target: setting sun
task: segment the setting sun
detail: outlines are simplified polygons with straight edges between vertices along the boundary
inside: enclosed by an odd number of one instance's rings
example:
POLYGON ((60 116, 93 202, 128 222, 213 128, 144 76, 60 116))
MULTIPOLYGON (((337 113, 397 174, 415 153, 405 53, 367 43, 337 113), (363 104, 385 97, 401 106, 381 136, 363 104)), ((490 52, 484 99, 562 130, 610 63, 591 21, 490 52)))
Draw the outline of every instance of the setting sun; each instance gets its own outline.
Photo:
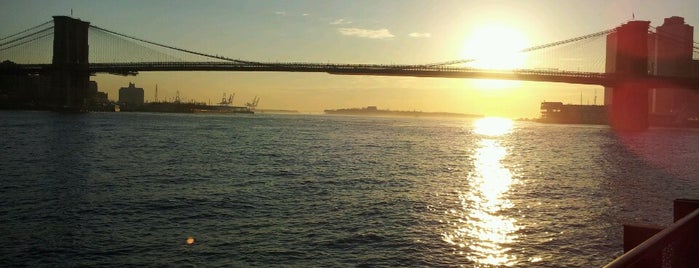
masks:
POLYGON ((510 26, 498 24, 478 26, 467 34, 466 38, 463 45, 462 56, 466 59, 475 59, 469 65, 476 68, 491 69, 515 69, 524 67, 526 60, 526 55, 518 52, 527 47, 528 41, 525 35, 519 30, 510 26))

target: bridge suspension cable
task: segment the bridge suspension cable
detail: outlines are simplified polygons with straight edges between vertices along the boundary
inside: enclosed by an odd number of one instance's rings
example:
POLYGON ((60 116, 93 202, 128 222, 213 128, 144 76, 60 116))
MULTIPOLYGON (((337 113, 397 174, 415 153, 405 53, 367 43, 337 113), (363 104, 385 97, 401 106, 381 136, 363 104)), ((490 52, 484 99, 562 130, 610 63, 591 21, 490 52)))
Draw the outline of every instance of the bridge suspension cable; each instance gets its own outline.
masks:
POLYGON ((89 61, 92 63, 113 63, 136 62, 173 62, 184 61, 180 55, 171 55, 174 53, 166 53, 157 47, 141 42, 119 36, 93 28, 89 28, 88 32, 89 46, 89 61))
MULTIPOLYGON (((15 43, 24 39, 26 39, 41 33, 44 32, 51 30, 55 27, 51 26, 50 26, 39 31, 30 33, 10 40, 2 43, 0 43, 0 47, 8 45, 15 43)), ((13 35, 16 36, 17 34, 13 35)))
POLYGON ((15 36, 19 35, 37 28, 39 28, 43 26, 48 24, 53 23, 53 19, 35 26, 29 28, 14 34, 4 37, 0 38, 0 41, 11 38, 15 36))
MULTIPOLYGON (((517 51, 519 53, 526 53, 558 46, 569 44, 576 42, 592 39, 600 37, 616 31, 616 27, 612 29, 610 29, 594 33, 559 41, 554 42, 535 46, 527 48, 517 51)), ((422 65, 420 66, 430 67, 434 67, 451 65, 467 63, 477 61, 477 59, 462 59, 458 60, 448 61, 443 62, 433 63, 422 65)))
POLYGON ((53 31, 51 31, 55 27, 51 26, 36 32, 35 32, 19 37, 0 44, 0 51, 2 51, 22 45, 42 38, 48 36, 53 35, 53 31), (49 31, 48 33, 45 32, 49 31))
POLYGON ((529 52, 547 48, 563 45, 571 43, 588 39, 590 39, 602 36, 610 33, 616 31, 616 28, 612 29, 611 29, 595 33, 577 37, 551 43, 535 46, 521 50, 520 52, 529 52))
POLYGON ((49 37, 54 35, 54 27, 51 20, 36 26, 34 26, 14 34, 4 37, 0 41, 0 61, 9 61, 22 64, 37 63, 51 63, 52 41, 49 37))
POLYGON ((10 49, 21 46, 25 44, 33 42, 49 36, 51 36, 55 33, 52 32, 51 32, 38 36, 37 36, 31 39, 26 40, 22 42, 17 43, 12 45, 0 48, 0 51, 4 51, 10 49))
POLYGON ((476 61, 476 59, 463 59, 459 60, 455 60, 442 62, 426 64, 420 66, 429 67, 435 67, 452 65, 468 63, 471 62, 476 61))
POLYGON ((260 64, 255 62, 239 60, 237 59, 233 59, 221 56, 208 54, 189 50, 175 47, 146 40, 139 38, 116 32, 93 25, 90 26, 90 27, 107 33, 138 41, 160 47, 182 52, 204 57, 221 60, 240 63, 245 64, 260 64))

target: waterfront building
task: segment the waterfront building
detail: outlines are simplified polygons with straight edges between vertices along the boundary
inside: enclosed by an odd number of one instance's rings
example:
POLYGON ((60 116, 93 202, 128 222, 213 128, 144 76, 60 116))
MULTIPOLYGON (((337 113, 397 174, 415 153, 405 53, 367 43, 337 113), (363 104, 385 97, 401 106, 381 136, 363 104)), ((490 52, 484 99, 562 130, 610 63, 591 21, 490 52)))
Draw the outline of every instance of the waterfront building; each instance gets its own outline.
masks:
MULTIPOLYGON (((51 90, 51 80, 49 76, 5 73, 0 75, 0 109, 13 109, 46 110, 51 109, 51 105, 55 102, 51 90)), ((16 68, 16 64, 9 61, 0 62, 0 69, 9 69, 16 68)))
POLYGON ((112 112, 116 111, 115 110, 114 103, 108 100, 108 94, 105 92, 97 92, 93 95, 87 99, 87 104, 86 111, 112 112))
POLYGON ((545 123, 577 124, 608 124, 607 115, 607 106, 601 105, 584 105, 564 104, 561 102, 542 102, 540 107, 541 111, 541 117, 539 121, 545 123))
POLYGON ((118 101, 121 109, 128 109, 140 107, 144 104, 144 92, 143 88, 137 88, 134 83, 129 83, 129 87, 123 87, 119 89, 119 99, 118 101))

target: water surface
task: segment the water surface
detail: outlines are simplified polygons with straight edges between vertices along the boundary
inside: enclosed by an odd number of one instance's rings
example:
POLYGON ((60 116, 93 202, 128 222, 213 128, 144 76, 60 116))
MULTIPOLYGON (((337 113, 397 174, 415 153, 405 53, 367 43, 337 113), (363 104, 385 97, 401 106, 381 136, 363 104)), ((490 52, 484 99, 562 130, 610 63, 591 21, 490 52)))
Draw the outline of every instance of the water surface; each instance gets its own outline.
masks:
POLYGON ((640 133, 615 133, 605 126, 555 125, 517 122, 510 126, 496 122, 482 126, 470 119, 385 118, 309 115, 258 115, 250 116, 128 113, 96 113, 72 115, 38 112, 0 112, 0 217, 1 239, 0 262, 8 266, 57 267, 126 267, 130 266, 325 267, 582 267, 601 266, 622 253, 622 223, 670 224, 673 198, 699 198, 699 132, 693 130, 653 129, 640 133))

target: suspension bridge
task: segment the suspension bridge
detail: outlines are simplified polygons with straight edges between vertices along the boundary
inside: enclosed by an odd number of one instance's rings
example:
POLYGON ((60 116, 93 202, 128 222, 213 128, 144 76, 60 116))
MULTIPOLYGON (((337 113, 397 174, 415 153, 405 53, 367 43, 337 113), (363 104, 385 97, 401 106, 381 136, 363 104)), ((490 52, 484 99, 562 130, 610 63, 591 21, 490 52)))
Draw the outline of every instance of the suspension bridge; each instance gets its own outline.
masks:
MULTIPOLYGON (((55 16, 52 20, 0 39, 0 75, 37 75, 51 77, 51 84, 56 106, 71 109, 80 109, 87 91, 89 76, 98 73, 106 73, 118 75, 136 75, 140 72, 159 71, 227 71, 250 72, 317 72, 338 75, 362 75, 493 79, 599 85, 614 89, 610 122, 617 129, 645 129, 648 125, 648 88, 680 88, 699 89, 699 78, 690 76, 666 75, 655 75, 649 72, 648 34, 659 34, 645 21, 630 21, 616 28, 524 49, 518 52, 533 57, 541 56, 526 68, 506 70, 477 68, 469 64, 477 63, 479 59, 464 59, 422 64, 355 64, 291 62, 267 62, 238 59, 205 53, 151 41, 106 29, 80 20, 65 16, 55 16), (564 63, 570 56, 564 56, 566 49, 578 52, 574 64, 564 63), (563 63, 553 67, 554 62, 563 63)), ((699 50, 699 46, 692 40, 677 40, 681 43, 688 42, 695 53, 699 50)))

